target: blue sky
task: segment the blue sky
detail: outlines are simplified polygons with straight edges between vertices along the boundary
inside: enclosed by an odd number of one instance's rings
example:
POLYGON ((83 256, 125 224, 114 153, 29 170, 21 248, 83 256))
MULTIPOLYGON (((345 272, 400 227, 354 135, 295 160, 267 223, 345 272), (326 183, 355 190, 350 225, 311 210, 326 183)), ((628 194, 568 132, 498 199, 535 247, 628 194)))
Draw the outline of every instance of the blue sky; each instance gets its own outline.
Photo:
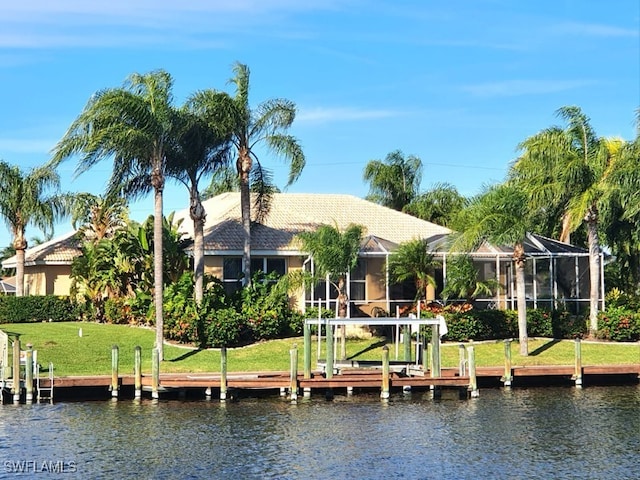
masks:
MULTIPOLYGON (((0 158, 25 170, 46 163, 50 151, 96 90, 121 86, 128 75, 162 68, 173 74, 176 105, 198 89, 213 88, 234 92, 228 83, 233 62, 243 62, 251 68, 251 105, 277 96, 295 101, 299 112, 291 132, 299 139, 307 159, 307 167, 290 192, 347 193, 363 197, 369 192, 361 176, 366 163, 396 150, 420 157, 424 165, 423 191, 442 181, 455 185, 464 196, 478 193, 485 184, 501 182, 521 140, 559 122, 554 112, 563 105, 578 105, 586 112, 599 135, 633 139, 635 111, 640 105, 640 3, 636 0, 457 0, 181 0, 109 0, 26 0, 3 3, 0 19, 0 158)), ((108 161, 76 179, 73 158, 59 167, 64 190, 102 192, 111 167, 108 161)), ((187 194, 184 186, 167 185, 164 212, 187 208, 187 194)), ((262 164, 273 170, 276 183, 283 187, 287 170, 280 160, 263 154, 262 164)), ((141 220, 152 212, 153 200, 150 196, 131 205, 131 217, 141 220)), ((0 225, 0 247, 10 244, 8 229, 0 225)), ((56 234, 66 233, 71 227, 68 221, 56 227, 56 234)), ((40 234, 29 228, 29 238, 40 234)))

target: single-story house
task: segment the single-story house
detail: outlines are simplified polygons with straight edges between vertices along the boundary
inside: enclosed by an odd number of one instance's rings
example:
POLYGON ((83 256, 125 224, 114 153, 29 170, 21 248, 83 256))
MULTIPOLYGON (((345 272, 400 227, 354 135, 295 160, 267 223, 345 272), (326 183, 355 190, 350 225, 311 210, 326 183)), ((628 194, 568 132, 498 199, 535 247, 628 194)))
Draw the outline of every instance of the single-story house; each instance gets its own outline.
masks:
MULTIPOLYGON (((447 260, 452 254, 444 247, 446 237, 452 233, 449 229, 379 205, 351 195, 332 194, 277 193, 273 195, 269 214, 261 223, 252 225, 252 270, 283 273, 296 269, 313 268, 313 259, 295 243, 295 236, 302 231, 312 231, 324 224, 345 228, 352 223, 366 227, 358 265, 348 276, 348 294, 352 307, 350 311, 351 316, 370 315, 375 307, 391 312, 412 302, 415 292, 410 285, 390 285, 385 267, 388 256, 399 244, 418 238, 428 240, 432 253, 443 265, 434 273, 439 286, 428 294, 433 299, 437 299, 446 275, 447 260)), ((588 251, 537 235, 529 234, 525 243, 527 258, 527 297, 531 307, 556 307, 559 302, 579 308, 588 308, 589 291, 588 270, 588 251)), ((243 236, 239 192, 219 194, 203 203, 207 214, 204 230, 205 240, 205 271, 218 277, 233 290, 239 283, 243 245, 243 236)), ((69 276, 72 261, 79 253, 79 241, 74 231, 27 250, 25 266, 25 293, 68 295, 70 284, 69 276)), ((515 308, 514 273, 511 248, 484 245, 471 254, 483 278, 496 278, 502 287, 495 297, 477 299, 478 306, 489 308, 515 308)), ((325 281, 296 300, 297 304, 302 308, 320 303, 327 308, 335 309, 335 293, 325 281)), ((180 228, 186 236, 193 238, 193 224, 186 209, 176 213, 175 219, 183 219, 180 228)), ((2 263, 5 268, 15 268, 15 256, 2 263)))

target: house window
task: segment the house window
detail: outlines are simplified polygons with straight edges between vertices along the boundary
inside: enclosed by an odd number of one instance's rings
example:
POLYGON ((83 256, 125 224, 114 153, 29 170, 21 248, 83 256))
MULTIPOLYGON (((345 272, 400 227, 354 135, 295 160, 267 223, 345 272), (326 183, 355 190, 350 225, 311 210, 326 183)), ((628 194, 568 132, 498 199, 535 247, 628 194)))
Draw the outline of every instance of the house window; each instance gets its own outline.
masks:
POLYGON ((230 294, 239 289, 241 285, 242 271, 242 257, 226 257, 223 261, 223 283, 226 293, 230 294))
POLYGON ((364 259, 359 258, 356 266, 350 271, 350 299, 354 301, 364 301, 366 298, 366 263, 364 259))
POLYGON ((251 263, 251 273, 252 275, 257 272, 260 271, 268 275, 275 272, 278 277, 283 276, 286 272, 286 263, 284 258, 279 258, 269 257, 261 258, 252 258, 251 263))
MULTIPOLYGON (((237 290, 241 285, 241 281, 243 274, 241 257, 225 257, 223 263, 223 281, 226 293, 231 293, 237 290)), ((259 271, 269 274, 275 271, 280 277, 286 273, 286 263, 284 258, 255 257, 251 259, 251 273, 252 275, 259 271)))

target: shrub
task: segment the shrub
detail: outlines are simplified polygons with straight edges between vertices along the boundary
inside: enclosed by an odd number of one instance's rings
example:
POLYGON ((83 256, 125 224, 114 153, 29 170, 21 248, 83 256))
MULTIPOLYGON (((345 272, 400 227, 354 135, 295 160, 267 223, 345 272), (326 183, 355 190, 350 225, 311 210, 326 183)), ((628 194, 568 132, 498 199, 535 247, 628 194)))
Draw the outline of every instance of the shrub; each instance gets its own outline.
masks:
POLYGON ((24 296, 20 297, 12 296, 0 296, 0 323, 24 323, 50 321, 58 322, 65 321, 74 321, 78 319, 79 312, 75 303, 71 301, 70 297, 62 296, 47 295, 45 296, 24 296))
POLYGON ((608 307, 606 311, 598 313, 598 330, 596 335, 598 338, 616 341, 636 341, 640 340, 640 315, 637 313, 623 306, 608 307))
POLYGON ((528 336, 537 337, 553 337, 552 313, 543 309, 527 309, 527 330, 528 336))
POLYGON ((135 321, 131 312, 131 308, 127 303, 126 299, 118 297, 113 298, 108 298, 104 303, 104 318, 107 323, 120 324, 125 324, 134 323, 135 321))
POLYGON ((554 338, 565 339, 581 338, 584 337, 588 330, 585 317, 578 315, 574 315, 566 310, 555 310, 553 313, 552 320, 553 334, 554 338))
POLYGON ((246 337, 246 332, 247 328, 242 316, 233 308, 224 308, 211 313, 211 316, 205 320, 206 330, 206 343, 211 346, 216 347, 241 345, 246 337))

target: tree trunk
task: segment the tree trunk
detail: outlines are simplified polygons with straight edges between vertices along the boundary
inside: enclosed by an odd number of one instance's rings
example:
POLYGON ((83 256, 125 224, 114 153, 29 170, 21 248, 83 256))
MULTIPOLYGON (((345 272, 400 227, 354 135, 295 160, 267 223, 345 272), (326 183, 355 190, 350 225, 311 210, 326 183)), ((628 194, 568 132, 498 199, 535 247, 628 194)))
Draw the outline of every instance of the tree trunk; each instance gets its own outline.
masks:
POLYGON ((516 274, 516 288, 517 304, 518 326, 520 349, 520 354, 523 356, 528 356, 528 346, 527 323, 526 305, 525 282, 525 264, 526 258, 524 252, 524 248, 522 244, 517 244, 514 248, 514 259, 516 274))
POLYGON ((15 283, 16 291, 16 296, 24 296, 24 280, 25 258, 25 252, 28 246, 24 235, 24 231, 20 232, 19 229, 14 235, 13 247, 14 247, 16 254, 16 279, 15 283))
POLYGON ((194 258, 194 294, 197 305, 201 305, 204 294, 204 235, 203 231, 206 217, 206 213, 200 199, 197 191, 192 186, 190 198, 190 214, 194 227, 194 248, 193 252, 194 258))
POLYGON ((249 173, 250 173, 252 164, 250 155, 247 148, 240 148, 238 154, 237 167, 240 177, 241 210, 242 214, 242 220, 244 235, 244 244, 242 265, 244 274, 243 285, 248 286, 251 284, 251 206, 249 173))
POLYGON ((160 361, 164 361, 163 348, 164 339, 163 304, 163 190, 164 182, 158 182, 154 184, 154 298, 155 312, 156 334, 156 347, 158 351, 160 361))
POLYGON ((15 285, 16 289, 16 293, 15 295, 19 297, 24 296, 24 280, 25 258, 25 249, 16 249, 16 280, 15 285))
POLYGON ((599 292, 600 292, 600 250, 598 232, 598 213, 596 207, 592 206, 585 217, 587 225, 589 256, 590 292, 589 330, 591 335, 595 335, 598 328, 599 292))

